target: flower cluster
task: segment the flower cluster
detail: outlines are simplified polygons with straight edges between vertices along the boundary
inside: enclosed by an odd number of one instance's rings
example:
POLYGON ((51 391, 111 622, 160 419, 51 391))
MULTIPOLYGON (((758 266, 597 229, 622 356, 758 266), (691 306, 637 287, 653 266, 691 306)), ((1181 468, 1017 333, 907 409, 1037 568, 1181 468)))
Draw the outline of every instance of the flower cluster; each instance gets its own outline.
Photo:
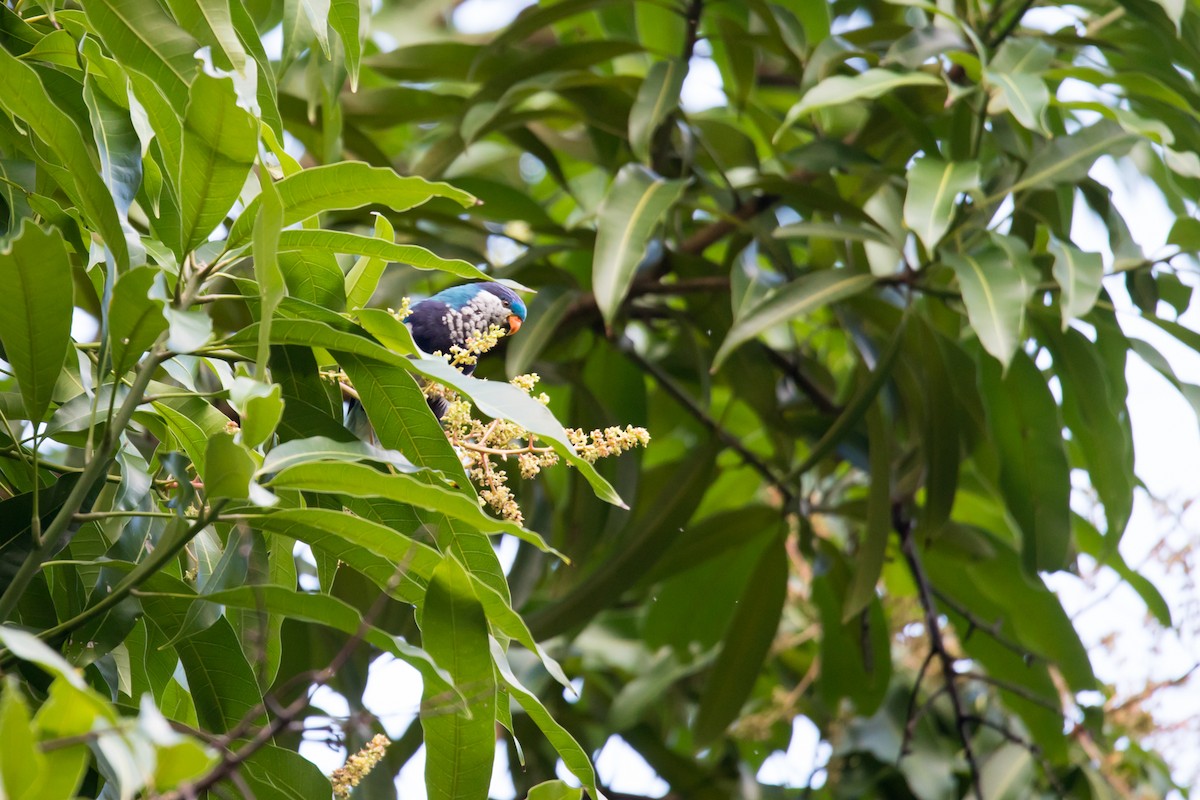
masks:
MULTIPOLYGON (((449 356, 450 363, 456 366, 473 365, 477 363, 478 356, 494 348, 506 333, 499 325, 492 324, 486 332, 468 337, 464 348, 457 345, 451 345, 449 356)), ((444 355, 439 352, 434 355, 444 355)))
POLYGON ((334 771, 330 777, 335 797, 339 800, 347 800, 356 786, 375 768, 385 755, 391 740, 381 734, 377 734, 360 750, 350 756, 342 767, 334 771))
MULTIPOLYGON (((449 404, 442 421, 448 437, 461 455, 470 477, 479 488, 479 493, 484 502, 502 517, 518 524, 523 523, 523 514, 508 484, 508 473, 492 460, 515 458, 521 478, 528 479, 535 477, 542 469, 559 464, 559 457, 552 447, 539 445, 535 436, 513 422, 499 419, 486 422, 475 419, 472 405, 444 387, 428 386, 425 393, 445 398, 449 404)), ((646 446, 651 438, 644 428, 628 426, 624 428, 614 427, 589 433, 568 429, 568 437, 582 457, 590 462, 640 446, 646 446)), ((533 392, 540 378, 536 373, 517 376, 511 383, 544 405, 550 401, 547 394, 533 392)))
POLYGON ((623 428, 614 426, 599 430, 593 430, 589 434, 579 429, 566 429, 569 440, 581 457, 590 462, 608 456, 618 454, 638 446, 647 446, 651 437, 645 428, 630 426, 623 428))

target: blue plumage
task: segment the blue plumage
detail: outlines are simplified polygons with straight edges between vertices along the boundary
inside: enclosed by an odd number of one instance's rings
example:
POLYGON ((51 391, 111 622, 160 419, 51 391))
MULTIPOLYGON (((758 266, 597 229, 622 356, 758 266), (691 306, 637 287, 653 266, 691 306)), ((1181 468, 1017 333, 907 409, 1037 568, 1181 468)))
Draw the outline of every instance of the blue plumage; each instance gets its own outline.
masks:
MULTIPOLYGON (((493 325, 498 325, 510 335, 519 329, 527 314, 526 305, 513 291, 498 283, 487 282, 459 285, 442 291, 414 305, 406 322, 412 331, 415 343, 424 351, 448 353, 453 346, 463 347, 470 338, 484 333, 493 325)), ((463 371, 469 374, 474 370, 469 365, 463 371)))

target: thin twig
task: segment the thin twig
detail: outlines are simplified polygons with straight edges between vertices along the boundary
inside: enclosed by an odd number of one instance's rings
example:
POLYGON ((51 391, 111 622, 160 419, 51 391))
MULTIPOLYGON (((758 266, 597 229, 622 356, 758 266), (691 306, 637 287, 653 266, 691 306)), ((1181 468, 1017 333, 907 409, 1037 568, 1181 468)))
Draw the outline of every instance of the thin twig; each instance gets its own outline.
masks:
POLYGON ((663 389, 725 444, 740 455, 745 463, 757 471, 783 495, 785 505, 790 505, 794 497, 794 491, 775 470, 752 451, 736 436, 723 427, 667 374, 657 365, 643 357, 629 340, 623 338, 617 343, 620 350, 645 372, 652 376, 659 385, 663 389))
POLYGON ((923 611, 926 630, 931 650, 940 662, 946 692, 950 700, 969 771, 971 784, 978 800, 984 800, 980 768, 971 739, 970 723, 957 683, 959 676, 955 669, 955 659, 947 650, 939 625, 939 615, 931 584, 925 571, 916 547, 912 521, 905 515, 901 504, 894 504, 893 509, 893 526, 899 536, 902 552, 918 590, 918 595, 923 611))
POLYGON ((255 720, 272 707, 277 714, 256 731, 247 743, 235 751, 226 750, 219 763, 203 776, 161 796, 158 800, 184 800, 212 789, 227 778, 237 783, 234 777, 240 766, 289 726, 310 704, 310 690, 331 681, 345 665, 380 615, 388 599, 406 573, 406 564, 400 564, 384 589, 363 616, 358 627, 325 668, 312 674, 311 685, 291 703, 285 706, 279 706, 274 694, 268 695, 219 740, 226 749, 237 739, 248 733, 255 720))

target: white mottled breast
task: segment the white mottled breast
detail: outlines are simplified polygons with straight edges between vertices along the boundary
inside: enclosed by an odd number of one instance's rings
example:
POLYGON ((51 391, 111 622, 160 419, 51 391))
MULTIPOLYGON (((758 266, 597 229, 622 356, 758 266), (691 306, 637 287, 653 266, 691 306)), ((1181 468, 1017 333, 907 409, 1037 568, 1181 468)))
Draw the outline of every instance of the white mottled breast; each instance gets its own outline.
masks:
POLYGON ((481 291, 467 304, 457 311, 451 309, 443 316, 443 322, 450 333, 451 340, 461 347, 470 337, 487 331, 491 324, 499 324, 507 317, 507 312, 500 298, 489 292, 481 291))

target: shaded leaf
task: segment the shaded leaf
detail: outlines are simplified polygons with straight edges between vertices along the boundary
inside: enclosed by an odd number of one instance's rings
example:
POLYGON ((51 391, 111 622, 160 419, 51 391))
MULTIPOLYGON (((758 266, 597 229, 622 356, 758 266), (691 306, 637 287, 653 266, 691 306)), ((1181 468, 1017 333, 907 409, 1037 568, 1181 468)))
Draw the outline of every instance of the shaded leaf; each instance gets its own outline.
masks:
POLYGON ((679 197, 686 186, 685 181, 667 180, 640 166, 630 164, 621 168, 607 192, 598 212, 597 233, 592 272, 592 284, 598 306, 607 324, 611 325, 627 293, 637 267, 643 259, 650 239, 663 216, 679 197))
POLYGON ((774 326, 815 311, 825 306, 864 291, 876 281, 872 275, 857 274, 845 269, 815 270, 775 291, 741 314, 729 331, 713 359, 714 373, 735 349, 774 326))
POLYGON ((55 228, 41 229, 28 219, 23 221, 17 236, 0 249, 0 286, 4 286, 8 296, 4 312, 0 316, 0 341, 4 346, 4 357, 12 366, 23 400, 27 419, 40 422, 49 406, 54 389, 71 343, 70 337, 73 305, 71 268, 62 235, 55 228))

